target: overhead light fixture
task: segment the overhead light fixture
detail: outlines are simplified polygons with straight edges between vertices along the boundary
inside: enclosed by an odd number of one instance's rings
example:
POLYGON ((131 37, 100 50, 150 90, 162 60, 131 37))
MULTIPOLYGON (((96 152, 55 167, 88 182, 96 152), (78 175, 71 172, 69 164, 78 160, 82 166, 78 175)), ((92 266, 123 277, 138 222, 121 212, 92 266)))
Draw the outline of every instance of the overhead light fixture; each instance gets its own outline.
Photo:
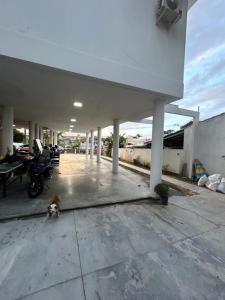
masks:
POLYGON ((13 128, 14 127, 17 125, 13 124, 13 128))
POLYGON ((75 125, 70 125, 70 128, 73 128, 74 126, 75 125))
POLYGON ((69 121, 73 122, 76 122, 76 119, 73 118, 69 121))
POLYGON ((83 105, 83 103, 81 102, 75 102, 72 104, 76 107, 77 107, 81 108, 83 105))

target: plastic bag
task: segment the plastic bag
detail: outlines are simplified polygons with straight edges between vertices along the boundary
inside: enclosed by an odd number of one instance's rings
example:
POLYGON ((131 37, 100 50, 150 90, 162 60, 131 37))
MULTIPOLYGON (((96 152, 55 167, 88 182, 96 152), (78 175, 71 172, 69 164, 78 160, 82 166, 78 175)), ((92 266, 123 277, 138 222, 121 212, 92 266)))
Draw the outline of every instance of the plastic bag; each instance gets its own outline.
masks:
POLYGON ((218 191, 225 194, 225 178, 222 178, 220 183, 217 188, 217 192, 218 191))
POLYGON ((212 182, 209 180, 208 180, 205 185, 206 185, 207 188, 215 192, 216 192, 220 183, 220 181, 219 180, 214 182, 212 182))
POLYGON ((198 186, 203 186, 201 187, 205 186, 206 182, 207 184, 208 178, 206 175, 204 175, 201 177, 200 178, 198 182, 198 186))
POLYGON ((220 174, 214 174, 210 176, 209 175, 208 180, 212 183, 220 181, 218 182, 220 182, 222 178, 222 175, 220 174))

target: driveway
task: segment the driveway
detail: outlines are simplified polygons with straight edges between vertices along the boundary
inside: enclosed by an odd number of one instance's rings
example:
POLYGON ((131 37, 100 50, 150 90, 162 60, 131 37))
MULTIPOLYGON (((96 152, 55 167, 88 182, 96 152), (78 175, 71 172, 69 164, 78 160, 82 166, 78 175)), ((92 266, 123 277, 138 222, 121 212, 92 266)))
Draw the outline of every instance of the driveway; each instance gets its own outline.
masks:
POLYGON ((51 180, 47 182, 44 191, 38 198, 34 199, 29 198, 27 194, 27 186, 29 181, 25 175, 23 183, 17 182, 9 186, 8 194, 6 198, 0 198, 0 219, 16 216, 26 216, 32 214, 38 214, 45 213, 50 202, 54 195, 58 195, 62 200, 61 205, 62 209, 69 209, 121 202, 143 198, 147 198, 150 196, 149 189, 149 179, 142 176, 121 168, 118 175, 112 174, 112 166, 110 162, 103 160, 99 166, 96 162, 96 157, 93 160, 87 159, 85 155, 66 154, 61 156, 59 167, 55 168, 54 174, 51 180))
POLYGON ((162 207, 147 201, 107 207, 85 209, 62 214, 59 219, 34 218, 1 223, 0 238, 0 298, 5 300, 24 299, 34 300, 39 299, 56 299, 118 300, 122 299, 135 300, 163 299, 167 300, 184 299, 225 299, 225 202, 218 200, 211 201, 207 198, 172 196, 168 207, 162 207))

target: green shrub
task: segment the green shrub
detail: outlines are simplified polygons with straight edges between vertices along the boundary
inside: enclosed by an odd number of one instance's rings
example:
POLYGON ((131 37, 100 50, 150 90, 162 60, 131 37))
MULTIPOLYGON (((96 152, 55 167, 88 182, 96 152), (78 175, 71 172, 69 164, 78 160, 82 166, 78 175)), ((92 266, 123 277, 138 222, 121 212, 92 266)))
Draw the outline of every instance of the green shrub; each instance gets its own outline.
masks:
POLYGON ((169 189, 168 185, 164 184, 165 183, 161 183, 157 185, 156 185, 154 189, 157 194, 161 197, 168 197, 169 193, 169 189))

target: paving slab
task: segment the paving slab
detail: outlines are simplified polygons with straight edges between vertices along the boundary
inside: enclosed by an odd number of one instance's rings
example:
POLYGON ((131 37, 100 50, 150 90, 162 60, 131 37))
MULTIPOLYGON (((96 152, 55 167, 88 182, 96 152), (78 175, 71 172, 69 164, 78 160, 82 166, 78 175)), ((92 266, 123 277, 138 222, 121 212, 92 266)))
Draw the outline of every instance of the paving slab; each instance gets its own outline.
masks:
POLYGON ((225 245, 224 239, 225 235, 224 228, 219 228, 201 235, 192 239, 187 239, 183 241, 178 242, 173 246, 183 252, 184 256, 189 258, 193 260, 197 266, 201 268, 205 274, 210 274, 214 277, 223 281, 224 282, 223 286, 225 290, 225 253, 224 249, 225 245))
POLYGON ((56 285, 42 290, 33 294, 20 298, 19 300, 60 300, 64 299, 69 300, 84 300, 84 293, 83 288, 82 281, 81 277, 76 279, 72 280, 62 283, 56 285))
POLYGON ((76 226, 81 258, 81 263, 83 274, 89 273, 105 267, 111 266, 137 254, 155 250, 161 247, 167 247, 167 243, 173 243, 186 237, 177 230, 167 224, 154 215, 149 208, 146 208, 141 205, 117 205, 119 206, 110 207, 103 209, 90 209, 75 212, 76 226))
MULTIPOLYGON (((197 213, 201 206, 201 201, 197 202, 199 206, 198 211, 193 203, 192 210, 179 206, 179 196, 174 203, 170 203, 168 207, 162 207, 146 200, 141 202, 107 207, 84 209, 68 213, 61 214, 60 218, 40 218, 0 223, 0 299, 9 300, 63 299, 108 300, 145 300, 150 299, 165 300, 207 300, 225 300, 225 225, 217 225, 197 213)), ((186 199, 181 197, 180 203, 186 199)), ((188 202, 190 197, 185 197, 188 202)))
POLYGON ((214 193, 215 195, 218 194, 217 198, 206 197, 200 196, 184 197, 180 196, 178 197, 174 196, 170 198, 170 203, 172 203, 179 206, 180 207, 190 211, 194 212, 208 220, 216 224, 221 225, 225 225, 225 200, 221 198, 219 193, 214 193))
POLYGON ((113 300, 118 299, 141 300, 157 299, 164 300, 188 300, 192 299, 199 300, 212 300, 225 298, 225 282, 216 276, 216 267, 214 275, 206 272, 202 265, 196 264, 192 257, 184 255, 183 252, 170 245, 166 248, 162 248, 155 252, 147 253, 143 255, 138 255, 121 263, 105 269, 84 276, 84 283, 87 300, 113 300))
MULTIPOLYGON (((151 211, 164 221, 169 224, 187 237, 192 237, 200 234, 215 228, 217 228, 217 226, 203 217, 197 214, 193 211, 187 210, 179 206, 171 204, 170 203, 167 207, 158 205, 151 205, 150 208, 151 211)), ((189 198, 187 196, 187 202, 189 198)))
POLYGON ((30 220, 16 221, 0 224, 1 228, 8 227, 8 231, 4 229, 0 231, 0 299, 9 300, 15 299, 38 291, 61 282, 76 278, 81 276, 80 264, 79 259, 74 222, 74 215, 72 214, 61 215, 59 219, 55 218, 48 219, 44 218, 39 218, 30 220))

